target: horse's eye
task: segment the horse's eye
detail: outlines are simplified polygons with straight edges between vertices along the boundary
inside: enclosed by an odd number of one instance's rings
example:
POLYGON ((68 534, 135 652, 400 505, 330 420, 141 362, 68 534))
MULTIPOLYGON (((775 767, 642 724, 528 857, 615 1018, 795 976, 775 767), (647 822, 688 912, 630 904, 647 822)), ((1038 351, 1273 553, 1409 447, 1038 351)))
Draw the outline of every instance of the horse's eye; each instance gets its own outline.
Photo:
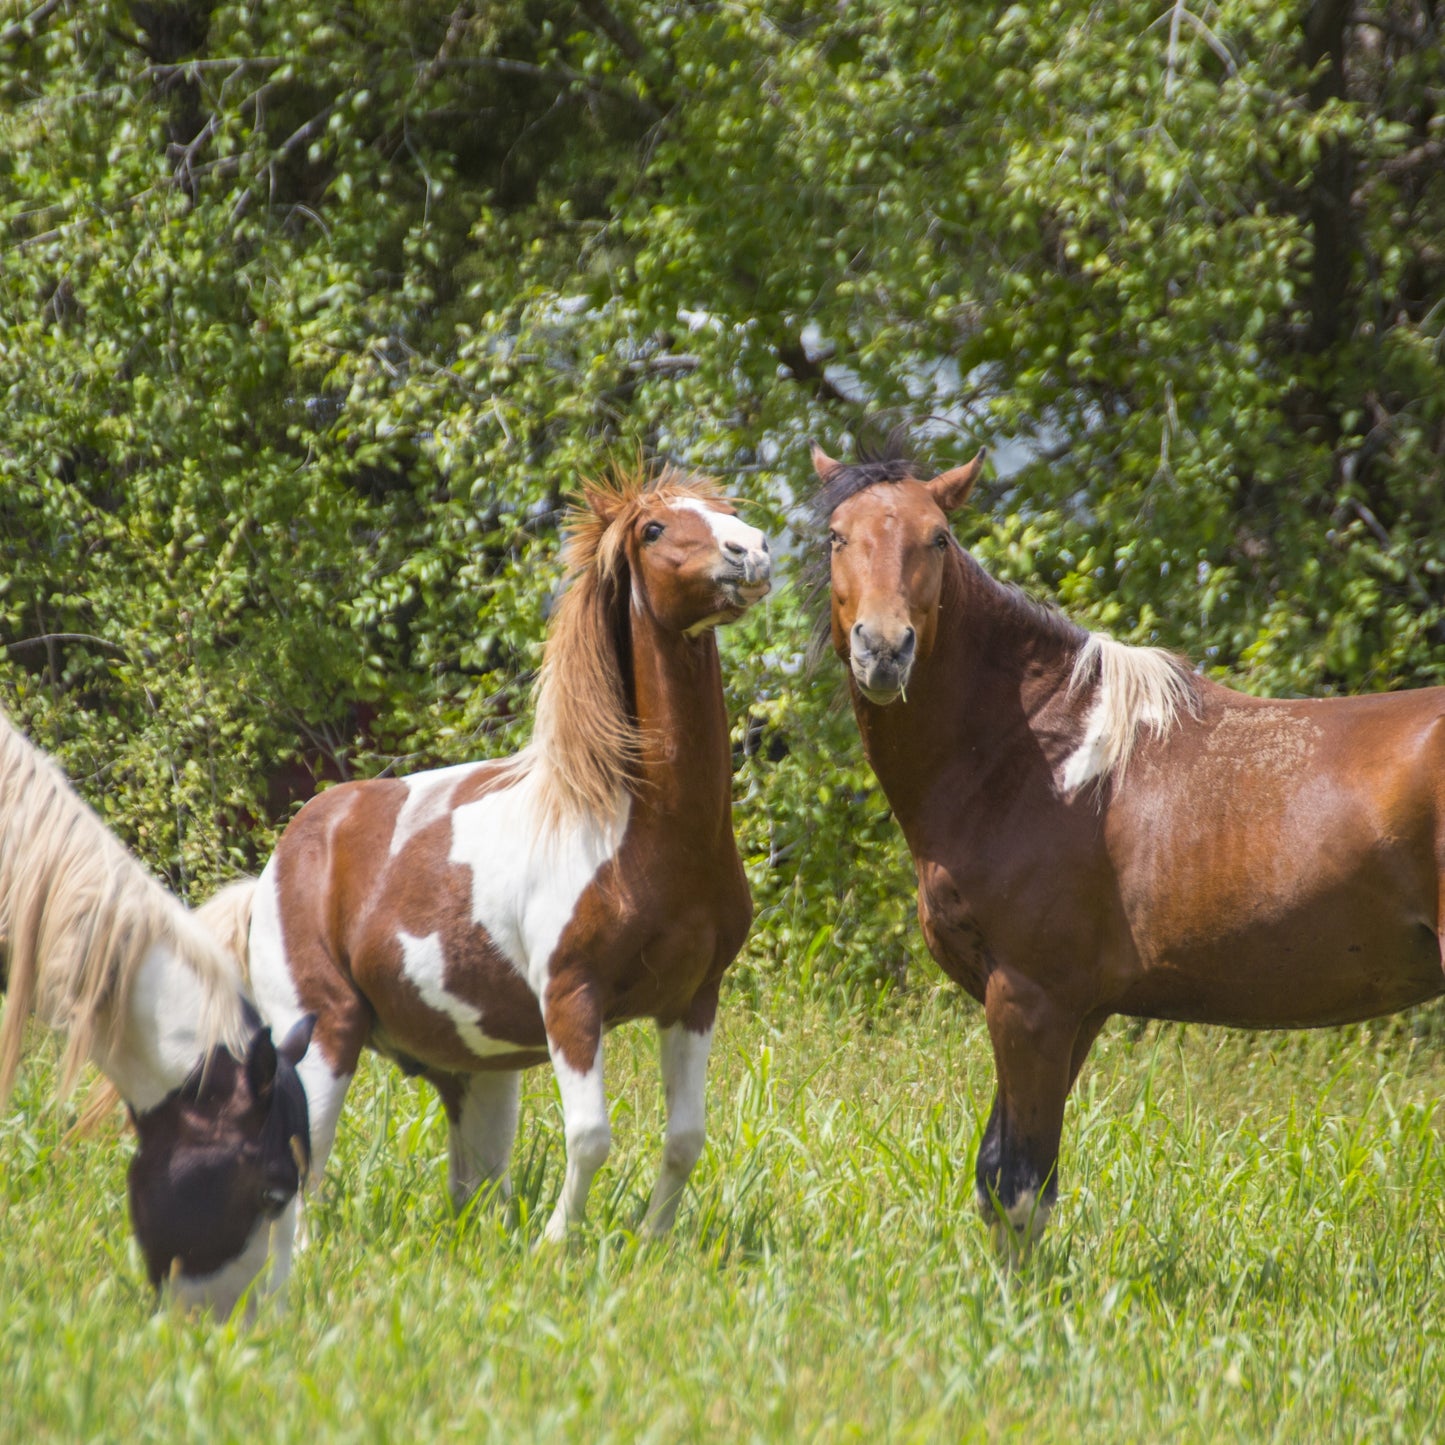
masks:
POLYGON ((934 540, 934 546, 941 550, 945 550, 948 546, 949 542, 949 533, 940 531, 936 536, 934 540))
POLYGON ((835 531, 830 531, 829 536, 830 546, 835 550, 841 548, 846 545, 846 541, 840 534, 835 531))
POLYGON ((647 543, 655 542, 662 534, 664 530, 663 524, 653 520, 645 526, 642 533, 643 540, 647 543))

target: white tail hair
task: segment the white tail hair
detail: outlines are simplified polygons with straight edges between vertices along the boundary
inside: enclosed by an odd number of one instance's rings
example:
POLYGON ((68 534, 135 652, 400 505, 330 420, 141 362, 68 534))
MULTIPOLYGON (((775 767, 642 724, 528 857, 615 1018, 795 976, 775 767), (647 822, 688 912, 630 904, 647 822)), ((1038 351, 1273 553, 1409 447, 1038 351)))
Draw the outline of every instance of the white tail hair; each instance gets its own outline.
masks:
POLYGON ((59 1091, 64 1095, 97 1045, 113 1046, 124 1023, 129 990, 148 951, 158 944, 170 946, 198 978, 205 1002, 196 1026, 200 1048, 222 1043, 239 1050, 246 1040, 237 971, 220 945, 139 863, 72 788, 59 768, 0 715, 0 952, 7 995, 0 1027, 0 1107, 7 1101, 19 1063, 25 1019, 32 1012, 68 1037, 61 1065, 59 1091))
POLYGON ((1175 725, 1181 712, 1194 716, 1198 704, 1189 673, 1178 658, 1161 648, 1129 646, 1098 633, 1090 633, 1077 654, 1067 688, 1072 695, 1096 682, 1095 701, 1089 713, 1082 742, 1066 761, 1062 787, 1070 794, 1092 780, 1121 782, 1143 729, 1163 734, 1175 725))

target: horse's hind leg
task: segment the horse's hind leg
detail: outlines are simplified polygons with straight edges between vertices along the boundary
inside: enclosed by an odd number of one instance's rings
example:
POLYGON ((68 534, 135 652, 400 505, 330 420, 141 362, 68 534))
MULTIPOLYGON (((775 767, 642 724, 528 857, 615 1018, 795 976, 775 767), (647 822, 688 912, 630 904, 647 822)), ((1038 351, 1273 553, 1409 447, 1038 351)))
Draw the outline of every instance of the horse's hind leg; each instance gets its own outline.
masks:
POLYGON ((979 1151, 976 1174, 979 1205, 1007 1259, 1018 1260, 1042 1236, 1057 1196, 1057 1161, 1066 1097, 1099 1024, 1081 1025, 1077 1017, 1053 1004, 1037 984, 1001 969, 990 978, 984 1006, 995 1057, 999 1088, 979 1151))
POLYGON ((521 1073, 516 1070, 496 1070, 463 1075, 450 1075, 434 1079, 446 1108, 449 1124, 449 1190, 454 1207, 460 1213, 480 1188, 492 1188, 498 1201, 511 1198, 509 1166, 518 1121, 521 1073))
POLYGON ((663 1235, 671 1229, 686 1183, 702 1151, 705 1139, 705 1092, 706 1072, 713 1032, 709 1008, 707 1028, 699 1030, 681 1022, 659 1029, 659 1049, 666 1110, 666 1121, 662 1163, 643 1224, 644 1231, 653 1236, 663 1235))

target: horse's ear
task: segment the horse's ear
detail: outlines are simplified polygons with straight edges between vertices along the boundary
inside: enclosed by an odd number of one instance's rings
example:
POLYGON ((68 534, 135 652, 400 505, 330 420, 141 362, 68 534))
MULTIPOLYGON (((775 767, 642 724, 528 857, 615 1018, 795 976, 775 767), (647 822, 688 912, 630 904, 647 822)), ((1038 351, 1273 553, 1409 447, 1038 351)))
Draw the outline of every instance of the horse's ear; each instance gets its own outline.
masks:
POLYGON ((316 1020, 316 1014, 307 1014, 297 1021, 288 1032, 278 1048, 279 1055, 287 1060, 293 1067, 299 1063, 306 1053, 311 1041, 316 1020))
POLYGON ((278 1056, 269 1027, 263 1027, 253 1035, 247 1053, 246 1064, 247 1078, 253 1098, 260 1102, 268 1101, 274 1085, 278 1064, 278 1056))
POLYGON ((965 505, 981 472, 987 454, 986 449, 982 449, 970 462, 939 474, 925 484, 934 499, 945 512, 952 512, 965 505))
POLYGON ((828 456, 817 442, 813 441, 811 445, 811 458, 816 474, 823 483, 828 483, 842 467, 841 463, 828 456))

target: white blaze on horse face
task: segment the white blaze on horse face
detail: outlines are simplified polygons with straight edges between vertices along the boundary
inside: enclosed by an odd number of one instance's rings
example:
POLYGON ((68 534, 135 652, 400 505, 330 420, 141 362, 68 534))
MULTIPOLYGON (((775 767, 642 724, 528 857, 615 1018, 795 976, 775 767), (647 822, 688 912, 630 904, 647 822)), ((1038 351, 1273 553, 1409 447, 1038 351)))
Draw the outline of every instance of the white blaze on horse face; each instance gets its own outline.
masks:
POLYGON ((420 832, 432 823, 446 816, 457 786, 484 765, 476 763, 463 763, 446 768, 415 774, 403 779, 408 792, 393 829, 389 852, 393 858, 420 832))
POLYGON ((706 520, 717 542, 719 551, 726 556, 739 556, 744 568, 744 578, 749 582, 765 580, 770 576, 771 564, 765 536, 760 530, 749 525, 733 514, 716 510, 700 499, 688 498, 676 503, 677 508, 694 511, 706 520))
POLYGON ((521 1075, 519 1070, 480 1071, 468 1077, 463 1086, 457 1119, 449 1122, 449 1185, 454 1205, 459 1211, 480 1187, 495 1186, 500 1200, 510 1199, 509 1164, 518 1121, 521 1075))
POLYGON ((448 862, 470 868, 472 876, 471 918, 526 979, 539 1000, 543 999, 551 958, 584 890, 620 847, 630 814, 631 796, 619 790, 613 816, 605 820, 567 821, 548 834, 540 804, 540 773, 536 765, 511 786, 494 791, 456 809, 452 816, 452 839, 448 862))
POLYGON ((1034 1245, 1043 1237, 1053 1205, 1034 1191, 1024 1190, 1018 1196, 1013 1205, 1000 1210, 1006 1225, 994 1229, 993 1242, 1004 1261, 1009 1264, 1018 1264, 1026 1258, 1034 1245))
POLYGON ((488 1037, 481 1028, 476 1008, 449 991, 445 981, 445 955, 441 934, 435 933, 419 938, 400 930, 398 934, 403 953, 403 973, 427 1005, 450 1020, 464 1044, 476 1057, 515 1052, 518 1045, 488 1037))
POLYGON ((610 1152, 610 1124, 603 1077, 603 1049, 600 1040, 593 1064, 585 1073, 571 1068, 560 1050, 548 1043, 561 1097, 566 1147, 566 1166, 561 1196, 544 1232, 546 1241, 557 1244, 565 1240, 569 1226, 582 1222, 591 1182, 610 1152))

